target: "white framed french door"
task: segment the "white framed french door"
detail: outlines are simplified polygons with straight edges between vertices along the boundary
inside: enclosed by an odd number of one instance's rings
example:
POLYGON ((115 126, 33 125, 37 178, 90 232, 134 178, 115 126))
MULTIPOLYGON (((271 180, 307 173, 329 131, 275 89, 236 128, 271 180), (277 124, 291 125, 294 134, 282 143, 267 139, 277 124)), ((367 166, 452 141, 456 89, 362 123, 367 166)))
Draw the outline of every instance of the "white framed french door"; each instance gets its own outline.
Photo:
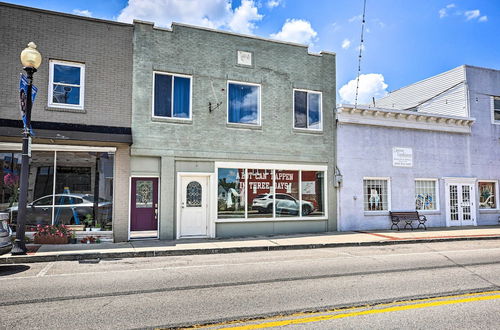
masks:
POLYGON ((476 208, 475 179, 467 178, 451 178, 445 180, 446 206, 446 222, 447 226, 473 226, 477 225, 476 216, 476 208))

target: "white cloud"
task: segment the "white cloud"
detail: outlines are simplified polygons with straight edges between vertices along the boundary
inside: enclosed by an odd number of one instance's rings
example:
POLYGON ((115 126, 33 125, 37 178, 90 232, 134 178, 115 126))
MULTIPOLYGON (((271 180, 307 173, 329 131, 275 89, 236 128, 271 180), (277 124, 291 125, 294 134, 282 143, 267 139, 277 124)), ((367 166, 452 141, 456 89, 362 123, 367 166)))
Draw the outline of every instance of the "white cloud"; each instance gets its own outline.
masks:
POLYGON ((479 18, 479 22, 484 22, 488 21, 488 17, 486 16, 482 16, 479 18))
POLYGON ((92 17, 92 12, 88 10, 73 9, 73 11, 72 12, 77 15, 89 17, 92 17))
POLYGON ((350 47, 351 43, 351 41, 350 40, 346 38, 346 39, 343 40, 341 47, 344 49, 348 49, 350 47))
POLYGON ((280 4, 281 6, 282 0, 270 0, 268 1, 267 2, 267 6, 271 9, 272 9, 279 6, 280 4))
POLYGON ((351 23, 355 21, 360 20, 362 19, 362 15, 357 15, 355 16, 354 16, 348 19, 348 22, 351 23))
POLYGON ((308 21, 300 19, 287 19, 282 28, 278 33, 269 35, 271 38, 279 40, 292 42, 311 45, 316 40, 317 32, 313 29, 311 25, 308 21))
POLYGON ((263 16, 258 13, 258 10, 253 0, 242 0, 240 7, 236 8, 233 15, 228 23, 228 27, 229 27, 231 31, 248 34, 252 33, 256 26, 253 22, 261 20, 263 16))
MULTIPOLYGON (((359 79, 358 100, 358 104, 366 104, 371 103, 372 97, 379 98, 385 96, 387 93, 387 89, 388 85, 384 81, 384 76, 381 74, 370 73, 372 74, 364 74, 360 75, 359 79)), ((356 90, 356 78, 347 83, 339 89, 339 93, 342 103, 354 104, 355 100, 356 90)))
POLYGON ((261 20, 263 16, 258 13, 258 9, 254 0, 242 0, 239 7, 232 9, 230 0, 206 0, 202 1, 192 0, 129 0, 127 5, 121 12, 118 17, 118 21, 127 22, 131 22, 135 19, 145 20, 154 22, 157 26, 164 26, 168 27, 173 21, 213 28, 224 28, 235 32, 244 33, 251 33, 256 28, 255 22, 261 20))
POLYGON ((455 4, 451 3, 452 4, 449 4, 443 8, 442 8, 438 11, 439 15, 440 19, 441 18, 448 16, 448 10, 456 7, 455 4))
POLYGON ((477 9, 473 10, 465 11, 464 16, 465 16, 467 21, 477 18, 480 16, 480 10, 477 9))

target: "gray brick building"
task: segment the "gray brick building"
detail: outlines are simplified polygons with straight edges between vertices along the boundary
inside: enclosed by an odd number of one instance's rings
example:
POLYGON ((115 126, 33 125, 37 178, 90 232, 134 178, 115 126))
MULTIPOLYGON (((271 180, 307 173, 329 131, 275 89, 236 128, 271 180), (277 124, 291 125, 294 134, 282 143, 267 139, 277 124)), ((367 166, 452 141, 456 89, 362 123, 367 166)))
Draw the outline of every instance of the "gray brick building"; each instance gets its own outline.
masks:
POLYGON ((230 237, 266 234, 316 232, 336 230, 336 198, 334 184, 334 167, 335 54, 324 52, 317 54, 308 53, 307 46, 276 41, 174 23, 171 30, 154 27, 153 23, 134 21, 134 39, 132 121, 133 143, 131 150, 131 202, 130 237, 157 237, 164 239, 195 237, 230 237))
POLYGON ((32 225, 58 223, 73 225, 80 230, 85 226, 100 229, 100 235, 120 241, 127 239, 129 208, 128 204, 129 158, 131 139, 131 115, 133 26, 131 25, 0 3, 0 29, 3 33, 0 48, 0 160, 2 167, 0 186, 0 209, 11 211, 15 222, 22 128, 19 106, 19 81, 22 70, 19 55, 29 41, 34 41, 43 57, 41 66, 34 76, 34 83, 38 89, 32 112, 32 125, 35 135, 33 139, 28 198, 28 223, 32 225))

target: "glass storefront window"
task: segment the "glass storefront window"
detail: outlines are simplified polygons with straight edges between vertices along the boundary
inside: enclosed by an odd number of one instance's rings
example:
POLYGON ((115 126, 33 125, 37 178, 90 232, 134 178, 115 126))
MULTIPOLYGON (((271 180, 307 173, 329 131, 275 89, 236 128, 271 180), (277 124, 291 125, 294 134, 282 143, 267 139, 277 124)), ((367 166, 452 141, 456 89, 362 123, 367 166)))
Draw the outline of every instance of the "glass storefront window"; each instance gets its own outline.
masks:
POLYGON ((301 172, 302 216, 325 216, 324 197, 324 172, 320 171, 303 171, 301 172))
POLYGON ((248 218, 264 218, 273 217, 274 194, 273 181, 274 181, 273 174, 273 170, 263 169, 248 169, 247 191, 248 193, 248 203, 249 207, 248 212, 248 218))
POLYGON ((218 210, 217 219, 232 219, 287 218, 318 217, 325 216, 324 193, 324 171, 309 171, 293 170, 238 168, 218 168, 218 210))
POLYGON ((497 207, 495 194, 496 196, 496 182, 480 182, 482 181, 478 182, 479 190, 479 208, 484 209, 496 209, 497 207))
MULTIPOLYGON (((114 157, 113 153, 33 151, 30 161, 30 167, 28 183, 28 202, 26 224, 28 230, 35 225, 57 224, 78 225, 96 228, 103 230, 112 230, 113 177, 114 157)), ((3 178, 0 192, 1 210, 6 210, 10 212, 13 223, 17 221, 17 198, 12 189, 18 183, 9 177, 6 184, 3 178), (10 199, 14 202, 5 202, 10 199)), ((7 174, 14 166, 16 174, 20 172, 20 166, 21 158, 20 154, 6 153, 1 153, 0 157, 2 164, 2 174, 7 174), (12 155, 18 155, 16 160, 12 161, 12 155)))
POLYGON ((218 219, 239 218, 245 218, 245 198, 244 194, 245 190, 245 169, 227 168, 218 168, 218 219))
POLYGON ((299 171, 281 170, 276 170, 275 173, 276 180, 275 187, 275 207, 276 217, 282 217, 299 216, 300 212, 299 180, 299 171))
POLYGON ((19 189, 19 182, 21 166, 21 154, 17 152, 2 152, 0 155, 0 211, 9 211, 10 208, 17 206, 19 189))

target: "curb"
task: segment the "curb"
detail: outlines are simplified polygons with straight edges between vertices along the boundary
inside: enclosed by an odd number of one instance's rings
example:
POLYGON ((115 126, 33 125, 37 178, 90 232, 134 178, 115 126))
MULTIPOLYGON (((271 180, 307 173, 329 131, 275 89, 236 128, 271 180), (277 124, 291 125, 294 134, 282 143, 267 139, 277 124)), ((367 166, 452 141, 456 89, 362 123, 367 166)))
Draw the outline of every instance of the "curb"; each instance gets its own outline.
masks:
POLYGON ((4 257, 0 258, 0 264, 36 263, 41 262, 68 261, 74 261, 94 259, 134 258, 143 257, 176 256, 196 255, 217 254, 271 251, 312 249, 325 248, 347 247, 368 246, 377 246, 403 244, 412 244, 442 242, 484 240, 500 240, 500 236, 487 236, 485 237, 457 237, 447 238, 386 240, 382 241, 366 242, 329 243, 319 244, 278 245, 267 246, 245 247, 213 248, 205 249, 162 250, 155 250, 131 252, 97 252, 69 253, 49 255, 13 256, 4 257))

